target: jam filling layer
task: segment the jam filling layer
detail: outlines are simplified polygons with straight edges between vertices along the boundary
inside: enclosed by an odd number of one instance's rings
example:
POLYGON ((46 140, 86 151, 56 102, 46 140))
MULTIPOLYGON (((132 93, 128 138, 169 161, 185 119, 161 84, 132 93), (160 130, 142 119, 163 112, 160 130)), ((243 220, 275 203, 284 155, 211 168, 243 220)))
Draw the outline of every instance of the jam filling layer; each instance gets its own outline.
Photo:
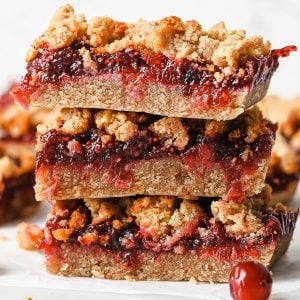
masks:
POLYGON ((223 74, 223 70, 219 67, 212 65, 208 62, 201 63, 185 59, 175 60, 146 48, 138 49, 130 48, 114 53, 97 53, 89 46, 77 42, 68 47, 53 51, 45 44, 36 58, 27 64, 27 73, 23 79, 20 87, 14 91, 14 95, 19 102, 28 107, 29 97, 36 92, 43 92, 44 87, 48 85, 54 88, 70 80, 77 80, 81 78, 91 78, 103 75, 116 75, 131 89, 138 95, 142 96, 148 84, 158 83, 166 85, 175 86, 180 88, 184 96, 192 96, 194 100, 191 106, 199 109, 222 108, 230 105, 230 92, 245 89, 250 89, 269 80, 279 65, 278 58, 284 56, 288 56, 289 52, 297 50, 295 46, 291 46, 278 50, 271 51, 269 55, 249 60, 242 69, 242 76, 237 68, 235 74, 224 76, 221 81, 216 79, 215 74, 223 74), (92 70, 85 67, 81 49, 88 49, 91 53, 92 70))
MULTIPOLYGON (((107 142, 103 139, 108 136, 106 131, 98 128, 91 128, 80 134, 68 135, 58 129, 52 129, 39 136, 39 150, 36 154, 36 160, 37 172, 48 166, 62 165, 67 168, 74 166, 78 168, 88 165, 105 170, 105 184, 113 184, 118 188, 127 188, 131 186, 132 180, 132 170, 134 163, 143 160, 158 159, 170 157, 175 157, 181 160, 185 170, 189 172, 203 173, 208 168, 216 168, 222 172, 226 181, 230 187, 230 198, 243 201, 247 188, 240 181, 254 174, 263 159, 268 159, 270 155, 275 133, 275 126, 265 119, 263 127, 258 134, 256 126, 254 132, 250 135, 250 128, 243 120, 243 115, 225 125, 221 123, 215 123, 223 130, 214 129, 208 130, 215 125, 209 125, 201 120, 181 119, 182 127, 181 143, 178 142, 179 136, 159 136, 151 130, 153 123, 158 117, 152 116, 146 123, 138 125, 138 129, 135 134, 126 141, 117 140, 113 134, 107 142), (183 139, 185 146, 181 148, 183 139)), ((169 122, 166 117, 163 121, 169 122)))
MULTIPOLYGON (((124 211, 122 218, 113 217, 100 221, 106 215, 103 207, 99 209, 100 220, 94 219, 82 200, 68 201, 68 207, 60 207, 59 213, 52 213, 48 219, 45 228, 45 237, 39 246, 47 252, 61 244, 83 246, 92 246, 118 252, 123 256, 128 250, 128 254, 138 250, 148 250, 158 253, 169 251, 179 254, 194 250, 201 255, 218 255, 221 260, 231 259, 232 255, 236 258, 248 255, 256 257, 260 248, 264 246, 280 240, 293 232, 297 218, 297 212, 277 211, 262 214, 258 221, 261 227, 256 233, 241 235, 237 232, 228 232, 226 226, 214 217, 211 209, 212 197, 198 200, 191 201, 202 208, 196 213, 192 211, 190 220, 180 230, 170 229, 167 235, 158 238, 148 229, 143 227, 143 223, 152 228, 148 223, 138 219, 138 212, 135 217, 128 216, 124 211)), ((174 218, 173 224, 177 224, 175 213, 170 219, 174 218)), ((178 209, 180 205, 180 201, 176 203, 178 209)), ((141 218, 147 218, 147 212, 141 218)), ((54 206, 61 206, 57 202, 54 206)))

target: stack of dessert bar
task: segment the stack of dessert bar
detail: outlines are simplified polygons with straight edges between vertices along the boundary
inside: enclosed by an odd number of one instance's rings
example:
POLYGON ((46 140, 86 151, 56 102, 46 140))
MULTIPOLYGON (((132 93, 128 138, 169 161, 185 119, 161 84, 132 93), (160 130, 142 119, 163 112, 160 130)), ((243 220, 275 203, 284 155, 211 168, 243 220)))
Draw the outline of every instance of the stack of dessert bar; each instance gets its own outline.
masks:
POLYGON ((36 200, 48 200, 52 207, 45 226, 45 237, 40 246, 45 250, 48 271, 54 274, 88 276, 117 279, 158 280, 176 280, 227 281, 232 267, 241 261, 254 260, 270 266, 287 250, 298 214, 280 205, 275 208, 269 207, 270 189, 265 186, 265 178, 275 134, 276 126, 264 118, 257 107, 251 107, 265 95, 273 72, 277 69, 279 56, 287 56, 294 47, 270 51, 270 45, 257 36, 247 38, 244 31, 227 30, 222 22, 205 32, 196 21, 184 22, 176 17, 168 17, 158 21, 141 21, 134 23, 117 22, 107 17, 94 17, 88 23, 84 16, 75 14, 71 5, 60 7, 53 17, 47 31, 32 44, 27 57, 27 72, 19 88, 13 92, 16 98, 23 106, 62 107, 60 115, 50 123, 39 126, 36 150, 36 200))

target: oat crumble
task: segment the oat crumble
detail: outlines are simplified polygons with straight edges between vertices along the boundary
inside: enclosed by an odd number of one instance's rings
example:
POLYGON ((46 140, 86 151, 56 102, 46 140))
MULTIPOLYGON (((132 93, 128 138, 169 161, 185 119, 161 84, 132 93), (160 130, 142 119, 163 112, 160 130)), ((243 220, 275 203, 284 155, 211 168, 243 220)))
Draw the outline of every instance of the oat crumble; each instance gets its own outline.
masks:
MULTIPOLYGON (((179 18, 174 16, 166 17, 161 20, 155 21, 150 21, 140 20, 135 23, 126 23, 115 21, 108 17, 93 17, 88 23, 83 14, 75 14, 73 7, 67 4, 58 9, 51 20, 48 28, 43 35, 34 41, 27 54, 27 61, 33 60, 38 54, 41 48, 45 43, 54 50, 69 46, 73 41, 82 41, 89 44, 97 52, 108 52, 113 53, 129 47, 146 47, 156 52, 160 52, 169 57, 180 59, 185 58, 201 62, 207 62, 227 69, 225 73, 231 73, 246 62, 248 58, 257 57, 268 54, 270 50, 270 43, 263 41, 262 37, 258 36, 246 37, 246 30, 228 30, 223 22, 218 23, 208 30, 204 30, 200 24, 194 20, 184 22, 179 18)), ((222 79, 219 74, 216 74, 220 81, 222 79)))

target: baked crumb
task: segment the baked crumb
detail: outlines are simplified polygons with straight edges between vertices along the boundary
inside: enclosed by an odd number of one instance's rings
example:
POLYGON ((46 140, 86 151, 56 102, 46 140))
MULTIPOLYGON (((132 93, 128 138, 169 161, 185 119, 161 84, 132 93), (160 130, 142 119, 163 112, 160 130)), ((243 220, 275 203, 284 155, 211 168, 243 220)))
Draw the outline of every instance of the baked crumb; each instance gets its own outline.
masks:
POLYGON ((142 229, 144 231, 153 237, 154 240, 157 240, 166 235, 170 232, 170 227, 169 222, 173 213, 175 209, 175 197, 167 196, 154 196, 152 197, 141 197, 133 201, 132 205, 127 209, 127 215, 135 217, 136 222, 142 229))
POLYGON ((90 51, 84 47, 79 50, 81 51, 79 51, 82 56, 83 60, 83 63, 85 71, 90 72, 92 74, 96 74, 98 70, 97 64, 92 60, 90 51))
POLYGON ((183 200, 180 205, 179 209, 176 209, 171 217, 169 222, 168 224, 175 230, 175 234, 179 233, 194 220, 200 216, 203 212, 203 210, 201 206, 195 201, 191 200, 183 200))
POLYGON ((211 138, 213 138, 219 134, 221 134, 225 131, 226 127, 226 122, 222 121, 210 120, 205 120, 205 135, 211 138))
POLYGON ((189 280, 190 283, 197 285, 198 283, 197 279, 195 277, 191 277, 189 280))
POLYGON ((133 282, 136 281, 135 277, 134 276, 126 275, 124 277, 125 280, 133 282))
POLYGON ((212 202, 211 207, 212 213, 216 221, 219 221, 224 224, 227 233, 232 234, 238 236, 248 235, 252 233, 256 233, 264 226, 261 220, 262 214, 262 209, 264 202, 259 198, 252 198, 243 203, 238 203, 233 201, 221 200, 212 202))
POLYGON ((137 118, 134 113, 129 114, 124 112, 114 112, 110 110, 104 110, 97 112, 94 116, 95 123, 98 129, 106 130, 107 133, 116 137, 116 140, 120 141, 125 142, 131 138, 137 133, 138 127, 132 120, 136 120, 137 118))
POLYGON ((184 22, 180 18, 173 16, 167 17, 157 21, 149 21, 141 20, 136 23, 126 23, 115 21, 108 17, 93 17, 88 23, 83 15, 74 13, 74 9, 69 4, 60 7, 51 20, 48 28, 41 37, 35 40, 28 51, 26 60, 31 62, 38 54, 40 49, 46 44, 53 50, 60 49, 68 46, 75 41, 83 41, 90 44, 97 51, 106 51, 112 53, 132 46, 139 47, 146 47, 156 52, 160 52, 169 57, 173 57, 177 59, 186 58, 192 60, 211 63, 217 66, 227 68, 227 72, 235 72, 235 70, 246 62, 248 58, 257 57, 268 54, 270 50, 270 43, 263 41, 262 37, 258 36, 246 37, 246 32, 243 30, 228 30, 223 22, 216 24, 210 30, 205 31, 199 23, 193 20, 184 22))
POLYGON ((59 120, 61 117, 63 124, 61 130, 66 134, 79 134, 84 132, 88 130, 91 122, 91 118, 92 118, 90 110, 86 109, 70 108, 63 108, 60 115, 59 120))
POLYGON ((165 144, 167 148, 174 145, 176 147, 180 150, 184 150, 185 146, 187 145, 189 140, 189 136, 187 131, 185 127, 183 125, 180 118, 164 117, 150 125, 149 129, 154 132, 155 135, 165 140, 165 144))
POLYGON ((55 13, 51 20, 48 28, 41 37, 35 40, 28 51, 26 59, 28 61, 32 60, 33 58, 37 56, 39 48, 43 46, 44 43, 46 43, 53 49, 59 49, 70 45, 73 41, 82 39, 86 35, 87 27, 87 23, 83 14, 74 14, 74 10, 72 6, 67 4, 58 9, 55 13))
MULTIPOLYGON (((108 200, 102 199, 91 199, 85 198, 84 201, 87 206, 90 210, 92 214, 92 223, 95 224, 101 223, 113 217, 121 217, 121 214, 120 207, 118 204, 108 200)), ((117 226, 116 224, 115 222, 115 226, 117 226)))
POLYGON ((27 250, 32 250, 36 249, 36 245, 42 240, 44 236, 43 231, 44 230, 37 225, 23 222, 18 225, 17 230, 17 235, 16 239, 18 243, 19 248, 27 250))

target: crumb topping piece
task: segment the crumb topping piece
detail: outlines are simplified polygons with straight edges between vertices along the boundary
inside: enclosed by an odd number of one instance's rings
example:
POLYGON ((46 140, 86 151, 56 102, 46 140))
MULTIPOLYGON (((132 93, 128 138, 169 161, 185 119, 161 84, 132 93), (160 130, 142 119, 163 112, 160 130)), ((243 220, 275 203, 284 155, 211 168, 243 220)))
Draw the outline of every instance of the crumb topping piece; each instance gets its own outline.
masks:
POLYGON ((155 122, 151 125, 149 129, 154 132, 154 134, 161 138, 165 139, 165 145, 168 147, 172 145, 176 146, 179 150, 184 150, 185 146, 187 145, 189 140, 189 136, 187 131, 185 127, 183 125, 180 118, 164 117, 159 120, 155 122))
POLYGON ((68 108, 63 108, 61 111, 61 116, 63 117, 62 122, 63 122, 62 129, 63 132, 70 135, 75 134, 79 134, 84 132, 88 130, 91 120, 91 114, 90 110, 86 109, 68 108))
POLYGON ((158 197, 142 197, 138 199, 133 201, 132 205, 127 209, 127 214, 135 217, 136 222, 141 228, 141 229, 154 238, 154 240, 157 240, 163 236, 167 235, 170 231, 170 226, 169 222, 173 214, 175 207, 175 197, 165 196, 160 196, 158 197))
POLYGON ((44 236, 43 231, 44 230, 37 225, 23 222, 18 225, 17 229, 17 234, 16 239, 18 243, 19 248, 27 250, 33 250, 35 249, 37 244, 42 240, 44 236))
POLYGON ((143 121, 143 115, 140 116, 136 113, 114 112, 110 110, 103 110, 105 111, 100 111, 95 114, 94 117, 97 128, 104 130, 105 129, 109 135, 115 135, 116 140, 120 141, 125 142, 134 136, 135 136, 138 130, 138 125, 135 123, 139 123, 143 121))
POLYGON ((253 198, 249 199, 244 203, 240 203, 232 201, 222 200, 212 202, 211 207, 212 213, 215 219, 215 221, 219 221, 224 224, 227 233, 232 234, 239 236, 247 235, 258 232, 262 228, 263 224, 261 220, 262 214, 262 206, 264 205, 264 201, 259 198, 253 198))
POLYGON ((262 37, 258 36, 246 37, 246 30, 228 30, 223 22, 218 23, 208 30, 204 30, 200 24, 194 20, 184 22, 180 18, 173 16, 167 17, 157 21, 152 21, 140 20, 136 23, 129 23, 119 22, 107 17, 93 17, 88 23, 82 14, 75 14, 73 8, 69 4, 61 7, 54 15, 47 29, 42 36, 34 41, 27 54, 27 61, 31 61, 37 56, 39 51, 45 44, 54 50, 69 46, 73 41, 82 41, 94 48, 98 52, 108 52, 113 53, 131 47, 146 47, 156 52, 160 52, 169 57, 178 59, 185 58, 201 62, 206 62, 221 67, 227 68, 227 72, 230 72, 244 64, 250 57, 257 57, 268 54, 270 50, 270 43, 263 41, 262 37))

